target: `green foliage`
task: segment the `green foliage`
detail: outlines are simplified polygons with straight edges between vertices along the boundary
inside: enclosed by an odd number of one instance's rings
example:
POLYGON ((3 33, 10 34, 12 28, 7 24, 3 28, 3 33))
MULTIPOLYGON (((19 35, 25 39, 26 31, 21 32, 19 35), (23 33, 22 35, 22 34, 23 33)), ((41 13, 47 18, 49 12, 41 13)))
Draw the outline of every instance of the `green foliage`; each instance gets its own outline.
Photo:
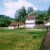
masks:
POLYGON ((35 10, 31 7, 28 7, 27 12, 29 14, 35 10))
POLYGON ((50 15, 50 7, 49 5, 48 11, 48 15, 50 15))
POLYGON ((15 18, 11 18, 12 23, 16 22, 15 18))
POLYGON ((22 8, 17 10, 15 14, 15 18, 17 22, 18 21, 25 22, 27 16, 31 15, 35 15, 35 12, 33 8, 32 7, 28 7, 27 12, 25 8, 26 7, 22 7, 22 8))
POLYGON ((0 15, 0 27, 4 27, 8 26, 11 22, 11 18, 9 17, 4 15, 0 15))
POLYGON ((46 22, 48 19, 48 11, 36 11, 37 16, 36 14, 37 18, 36 16, 36 24, 43 24, 45 20, 46 22))
POLYGON ((48 11, 47 10, 43 11, 45 10, 42 11, 38 10, 35 11, 32 7, 28 7, 27 11, 24 6, 23 8, 22 6, 22 8, 17 10, 15 14, 15 17, 16 21, 26 22, 25 21, 27 16, 31 15, 34 16, 35 14, 37 22, 38 22, 38 21, 42 23, 40 24, 44 23, 44 21, 47 21, 50 17, 50 5, 48 11), (41 20, 43 21, 39 21, 40 20, 41 20))
POLYGON ((16 11, 15 15, 15 19, 18 21, 24 22, 26 21, 21 19, 25 18, 26 14, 27 15, 25 7, 22 7, 22 8, 17 11, 16 11))
POLYGON ((48 18, 50 18, 50 7, 49 5, 48 12, 48 18))
POLYGON ((42 20, 36 20, 35 23, 38 24, 43 24, 45 22, 42 20))

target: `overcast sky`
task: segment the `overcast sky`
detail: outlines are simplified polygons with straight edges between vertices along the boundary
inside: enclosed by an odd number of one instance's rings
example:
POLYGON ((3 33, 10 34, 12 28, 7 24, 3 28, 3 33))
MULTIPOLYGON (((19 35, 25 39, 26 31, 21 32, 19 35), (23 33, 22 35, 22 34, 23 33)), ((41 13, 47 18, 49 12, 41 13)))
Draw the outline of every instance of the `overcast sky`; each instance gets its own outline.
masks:
POLYGON ((23 6, 27 9, 29 7, 33 7, 35 11, 36 10, 47 10, 50 5, 50 0, 0 0, 0 14, 6 15, 12 17, 14 17, 15 11, 22 7, 23 6))

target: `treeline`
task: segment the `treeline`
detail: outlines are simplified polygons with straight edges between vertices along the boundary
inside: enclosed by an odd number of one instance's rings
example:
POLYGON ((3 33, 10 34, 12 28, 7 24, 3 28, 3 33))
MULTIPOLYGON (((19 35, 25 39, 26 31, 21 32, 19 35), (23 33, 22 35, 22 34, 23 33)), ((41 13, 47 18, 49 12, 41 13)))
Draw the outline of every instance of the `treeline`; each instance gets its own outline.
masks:
POLYGON ((15 16, 14 16, 16 21, 25 22, 27 16, 32 15, 36 17, 36 24, 42 24, 50 18, 50 5, 48 9, 49 10, 42 10, 44 11, 36 10, 36 11, 31 7, 29 7, 26 11, 25 7, 21 7, 23 8, 17 10, 15 14, 15 16))
POLYGON ((0 15, 0 27, 5 27, 9 26, 9 25, 12 21, 12 19, 8 16, 4 15, 0 15))
POLYGON ((25 22, 27 16, 28 18, 28 15, 34 15, 35 13, 33 8, 31 7, 29 7, 26 11, 25 7, 21 7, 23 8, 17 10, 15 14, 15 16, 14 16, 16 21, 25 22))
POLYGON ((48 9, 48 10, 43 11, 45 10, 42 11, 38 10, 35 11, 32 7, 29 7, 26 11, 25 7, 23 7, 20 9, 16 10, 14 17, 15 18, 11 18, 8 16, 4 15, 0 15, 0 27, 5 27, 10 26, 8 25, 12 22, 24 22, 25 23, 26 18, 31 15, 35 17, 36 19, 35 23, 38 24, 42 24, 50 18, 50 5, 48 9))

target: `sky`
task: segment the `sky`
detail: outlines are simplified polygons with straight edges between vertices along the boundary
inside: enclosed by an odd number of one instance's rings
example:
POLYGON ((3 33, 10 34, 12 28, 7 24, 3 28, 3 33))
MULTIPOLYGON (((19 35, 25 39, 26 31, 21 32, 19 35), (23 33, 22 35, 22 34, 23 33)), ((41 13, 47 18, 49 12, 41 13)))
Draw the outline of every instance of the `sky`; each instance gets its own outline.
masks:
POLYGON ((27 9, 29 7, 33 7, 35 11, 36 10, 47 10, 49 8, 50 4, 50 0, 0 0, 0 15, 6 15, 11 17, 14 18, 14 15, 16 11, 17 10, 21 8, 23 6, 27 9))

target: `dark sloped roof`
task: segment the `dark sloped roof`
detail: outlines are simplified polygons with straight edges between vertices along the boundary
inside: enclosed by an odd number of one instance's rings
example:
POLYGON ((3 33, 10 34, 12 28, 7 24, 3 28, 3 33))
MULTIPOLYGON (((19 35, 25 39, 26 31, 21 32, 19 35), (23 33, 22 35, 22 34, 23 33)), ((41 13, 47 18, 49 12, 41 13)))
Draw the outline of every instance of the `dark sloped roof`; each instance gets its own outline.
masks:
POLYGON ((25 23, 19 22, 14 22, 16 23, 12 23, 8 26, 12 26, 23 25, 25 23))
POLYGON ((18 24, 16 23, 12 23, 8 26, 16 26, 18 24))

